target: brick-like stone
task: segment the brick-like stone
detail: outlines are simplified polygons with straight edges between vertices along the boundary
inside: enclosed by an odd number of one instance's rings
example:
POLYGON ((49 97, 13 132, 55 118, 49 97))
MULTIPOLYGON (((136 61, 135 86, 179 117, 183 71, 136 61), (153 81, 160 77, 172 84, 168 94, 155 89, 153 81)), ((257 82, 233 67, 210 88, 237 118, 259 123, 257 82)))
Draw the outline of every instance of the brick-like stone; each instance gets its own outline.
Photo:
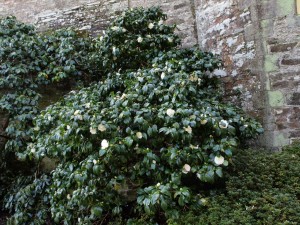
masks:
POLYGON ((186 6, 186 3, 182 3, 180 4, 174 5, 174 10, 176 10, 182 8, 186 6))
POLYGON ((300 130, 297 130, 290 133, 290 138, 299 138, 300 136, 300 130))
MULTIPOLYGON (((300 93, 293 93, 289 101, 288 102, 289 105, 300 105, 300 93)), ((299 121, 300 119, 300 114, 299 116, 299 121)))
POLYGON ((300 58, 286 58, 282 60, 281 63, 283 65, 288 65, 290 66, 293 65, 291 66, 298 65, 300 64, 300 58))
POLYGON ((292 42, 294 43, 287 43, 279 44, 271 45, 270 47, 270 51, 273 52, 282 52, 289 51, 294 48, 297 44, 297 42, 292 42))

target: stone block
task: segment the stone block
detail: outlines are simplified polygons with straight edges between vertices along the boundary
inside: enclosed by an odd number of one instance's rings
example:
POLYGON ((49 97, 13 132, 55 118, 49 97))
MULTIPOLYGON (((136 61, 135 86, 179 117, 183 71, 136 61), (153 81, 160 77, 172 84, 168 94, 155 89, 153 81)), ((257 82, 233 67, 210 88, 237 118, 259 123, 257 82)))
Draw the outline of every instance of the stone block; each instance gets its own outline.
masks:
POLYGON ((300 130, 298 130, 290 132, 290 138, 299 138, 300 136, 300 130))
MULTIPOLYGON (((292 93, 290 99, 289 97, 288 104, 291 105, 300 105, 300 93, 296 92, 297 93, 292 93)), ((299 121, 300 119, 300 114, 299 116, 299 121)))
POLYGON ((174 10, 175 10, 186 7, 188 5, 185 3, 182 3, 174 5, 174 10))
POLYGON ((272 107, 280 107, 284 105, 285 101, 285 99, 283 93, 280 91, 268 91, 268 95, 269 105, 272 107))
POLYGON ((299 42, 293 42, 291 43, 287 43, 275 44, 270 46, 270 52, 283 52, 292 50, 298 43, 299 42))
POLYGON ((300 58, 284 58, 283 60, 282 58, 281 64, 284 65, 292 66, 295 65, 299 65, 300 63, 300 58))
POLYGON ((277 3, 277 7, 276 12, 277 10, 277 16, 281 16, 294 15, 295 11, 295 0, 277 0, 276 3, 277 3))
POLYGON ((265 58, 265 64, 264 66, 265 72, 273 72, 278 70, 278 56, 276 55, 266 55, 265 58))

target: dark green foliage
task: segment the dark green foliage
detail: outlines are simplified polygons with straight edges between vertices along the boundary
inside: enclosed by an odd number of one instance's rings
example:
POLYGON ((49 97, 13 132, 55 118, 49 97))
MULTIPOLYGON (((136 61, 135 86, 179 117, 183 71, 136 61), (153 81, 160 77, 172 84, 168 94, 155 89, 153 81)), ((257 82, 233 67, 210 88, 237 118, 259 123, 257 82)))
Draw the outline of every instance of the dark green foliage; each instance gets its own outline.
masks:
POLYGON ((166 15, 160 10, 154 7, 147 10, 140 8, 123 12, 122 16, 116 18, 116 19, 106 31, 104 36, 100 38, 95 44, 95 47, 98 51, 93 52, 90 56, 92 61, 99 70, 100 73, 105 74, 130 70, 136 70, 140 68, 147 68, 151 65, 152 61, 159 53, 168 51, 179 45, 180 41, 178 36, 173 33, 175 26, 171 26, 165 25, 166 15))
POLYGON ((190 212, 183 216, 179 221, 185 221, 178 223, 170 219, 169 224, 201 224, 205 225, 210 224, 228 225, 233 224, 273 224, 300 224, 300 166, 299 162, 300 158, 300 144, 298 143, 284 149, 282 153, 272 153, 247 150, 239 151, 233 160, 234 165, 234 169, 227 174, 226 190, 205 198, 206 203, 201 210, 190 212))
POLYGON ((19 22, 14 17, 8 17, 0 21, 0 83, 0 87, 4 92, 0 101, 1 110, 4 110, 9 113, 10 120, 9 125, 6 130, 6 135, 10 138, 6 146, 6 151, 20 151, 26 143, 31 134, 28 128, 32 126, 32 118, 39 113, 38 104, 39 96, 38 92, 41 85, 46 85, 55 82, 64 82, 69 84, 73 80, 84 80, 85 63, 83 63, 87 54, 89 46, 89 39, 79 37, 73 30, 62 30, 46 35, 40 35, 36 33, 33 27, 19 22))
POLYGON ((0 87, 1 91, 0 98, 0 111, 7 115, 9 122, 7 127, 5 127, 5 136, 7 140, 5 149, 1 149, 0 156, 0 167, 1 171, 0 180, 0 204, 2 201, 2 196, 7 192, 7 188, 14 178, 20 175, 26 176, 31 173, 34 166, 33 162, 20 162, 15 154, 25 150, 28 142, 31 141, 33 118, 40 113, 39 103, 41 90, 48 85, 56 84, 68 90, 78 82, 83 83, 87 83, 92 80, 93 74, 87 64, 88 54, 91 54, 91 44, 92 40, 88 37, 83 37, 70 29, 53 32, 46 34, 39 34, 35 31, 34 27, 17 21, 14 17, 0 18, 0 87))
POLYGON ((263 131, 260 124, 244 115, 238 108, 223 102, 220 94, 218 77, 213 76, 212 72, 221 66, 220 60, 211 53, 203 52, 196 48, 182 50, 177 48, 180 39, 173 33, 174 28, 164 25, 165 15, 157 8, 128 10, 110 26, 103 38, 99 38, 93 45, 98 51, 90 53, 90 59, 105 76, 103 80, 79 91, 72 91, 62 100, 44 110, 34 119, 31 140, 25 152, 19 152, 18 157, 22 159, 31 159, 38 162, 45 157, 59 160, 57 167, 47 176, 42 173, 37 173, 37 177, 15 193, 7 195, 5 207, 14 213, 9 223, 18 224, 45 224, 47 215, 52 224, 67 224, 120 223, 137 224, 136 219, 146 224, 163 223, 168 219, 177 218, 188 209, 199 210, 203 204, 202 187, 223 177, 224 169, 228 166, 239 142, 245 138, 253 137, 263 131))

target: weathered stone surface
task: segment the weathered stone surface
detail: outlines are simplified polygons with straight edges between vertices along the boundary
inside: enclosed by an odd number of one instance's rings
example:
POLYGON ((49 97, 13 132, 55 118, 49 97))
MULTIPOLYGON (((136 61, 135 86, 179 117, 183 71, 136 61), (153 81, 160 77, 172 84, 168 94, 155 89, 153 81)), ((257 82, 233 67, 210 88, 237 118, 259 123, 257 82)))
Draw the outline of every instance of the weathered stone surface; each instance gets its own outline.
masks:
POLYGON ((196 0, 196 9, 199 43, 203 48, 208 49, 221 54, 224 61, 225 71, 228 77, 224 78, 227 90, 240 89, 243 94, 243 108, 247 110, 250 114, 259 116, 262 120, 266 131, 262 141, 265 145, 276 148, 289 143, 289 134, 300 128, 300 124, 294 121, 291 124, 290 120, 298 111, 290 106, 299 106, 300 78, 299 73, 300 69, 299 28, 300 21, 299 17, 295 16, 295 1, 291 0, 278 0, 274 1, 270 0, 259 1, 251 0, 231 0, 227 1, 217 0, 196 0))
POLYGON ((90 32, 94 35, 99 35, 103 32, 114 17, 122 11, 130 7, 137 7, 141 6, 145 7, 154 6, 161 6, 164 11, 168 14, 169 18, 168 24, 175 22, 178 26, 177 32, 183 40, 182 44, 185 47, 192 46, 197 43, 194 10, 193 1, 187 0, 182 1, 180 0, 151 0, 147 1, 141 0, 50 0, 26 0, 20 1, 10 0, 2 1, 0 0, 0 16, 13 15, 24 22, 33 23, 38 26, 39 30, 57 29, 57 28, 73 26, 79 30, 85 30, 90 32))
POLYGON ((198 37, 200 46, 207 50, 211 50, 216 53, 221 55, 224 62, 225 72, 229 78, 224 80, 226 83, 226 92, 230 92, 233 90, 240 89, 242 94, 242 99, 245 100, 241 102, 243 108, 248 111, 256 111, 253 95, 256 92, 260 92, 261 87, 259 74, 249 68, 254 67, 253 63, 257 53, 256 49, 257 47, 255 39, 257 34, 257 24, 253 23, 251 13, 254 1, 244 2, 246 1, 225 1, 209 0, 207 1, 196 1, 196 9, 198 37))

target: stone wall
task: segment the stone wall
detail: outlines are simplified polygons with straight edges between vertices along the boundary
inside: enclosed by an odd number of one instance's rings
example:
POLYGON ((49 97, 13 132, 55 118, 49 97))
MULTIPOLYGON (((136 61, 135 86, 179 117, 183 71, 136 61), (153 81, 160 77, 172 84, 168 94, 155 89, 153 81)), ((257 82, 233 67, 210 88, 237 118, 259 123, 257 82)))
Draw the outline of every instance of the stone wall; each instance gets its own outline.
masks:
POLYGON ((296 139, 300 139, 300 25, 300 16, 296 16, 296 9, 295 0, 152 0, 24 0, 0 0, 0 16, 15 14, 20 20, 36 24, 40 30, 55 29, 62 27, 73 26, 80 30, 87 30, 96 35, 101 33, 113 18, 123 10, 131 7, 160 5, 169 17, 167 22, 171 24, 176 23, 178 33, 183 40, 183 47, 191 46, 197 43, 204 49, 220 54, 224 62, 224 69, 215 71, 217 75, 222 76, 230 99, 238 104, 250 114, 259 118, 263 123, 266 131, 261 141, 263 145, 275 148, 288 144, 296 139), (240 96, 235 94, 241 92, 240 96))
POLYGON ((221 55, 224 63, 224 70, 215 71, 217 74, 223 77, 226 84, 226 92, 233 92, 232 100, 236 102, 237 98, 236 92, 241 91, 242 107, 253 114, 257 115, 261 115, 262 106, 258 105, 264 93, 262 86, 260 65, 263 55, 260 49, 259 37, 257 17, 255 11, 255 5, 251 5, 251 1, 236 1, 230 0, 226 1, 214 0, 200 0, 196 2, 196 10, 199 44, 202 48, 221 55))
POLYGON ((279 0, 273 1, 269 0, 262 2, 259 6, 261 31, 263 39, 263 48, 265 55, 264 67, 266 80, 266 90, 268 97, 268 119, 265 124, 269 138, 273 146, 280 146, 288 144, 296 139, 300 139, 300 35, 300 16, 296 14, 296 1, 292 0, 279 0))
POLYGON ((0 16, 14 15, 22 21, 35 24, 41 31, 46 30, 72 26, 80 30, 86 30, 95 35, 101 34, 102 32, 113 18, 122 11, 130 7, 147 6, 161 6, 163 10, 167 13, 169 18, 168 23, 172 24, 177 23, 177 32, 183 40, 183 46, 191 46, 197 44, 193 1, 187 0, 104 0, 21 0, 0 0, 0 16))
POLYGON ((226 1, 218 0, 196 0, 196 13, 199 45, 205 49, 211 50, 222 55, 225 69, 217 72, 223 77, 226 84, 227 91, 240 89, 244 109, 260 118, 264 125, 265 133, 261 141, 262 144, 273 148, 277 148, 290 143, 295 139, 299 139, 300 135, 300 84, 300 41, 300 17, 296 15, 296 5, 294 0, 230 0, 226 1))

